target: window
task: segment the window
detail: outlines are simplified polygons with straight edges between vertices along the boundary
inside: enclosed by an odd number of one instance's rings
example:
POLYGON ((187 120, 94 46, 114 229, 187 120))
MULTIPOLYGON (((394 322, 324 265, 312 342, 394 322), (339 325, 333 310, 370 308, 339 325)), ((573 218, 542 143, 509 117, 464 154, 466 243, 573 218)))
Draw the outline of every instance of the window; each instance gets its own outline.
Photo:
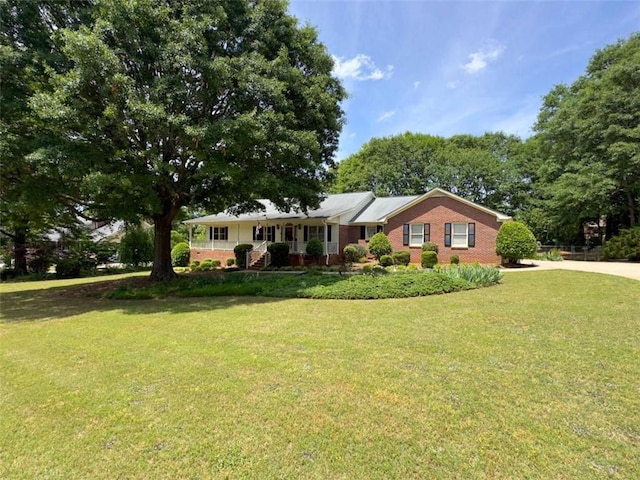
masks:
POLYGON ((445 246, 455 248, 471 248, 475 247, 475 222, 469 223, 445 223, 445 246))
POLYGON ((209 239, 212 240, 228 240, 228 227, 210 227, 209 234, 209 239))
POLYGON ((466 223, 452 223, 452 248, 468 248, 467 237, 467 229, 468 227, 466 223))
POLYGON ((423 242, 424 234, 424 224, 420 223, 421 224, 410 224, 410 239, 409 246, 421 246, 423 242))
POLYGON ((312 239, 316 239, 320 240, 324 242, 324 226, 309 226, 308 229, 308 236, 307 241, 312 239))
POLYGON ((383 231, 383 225, 364 225, 360 227, 360 239, 366 240, 370 240, 375 234, 383 231))
POLYGON ((416 247, 421 246, 425 242, 430 241, 430 223, 417 223, 415 224, 403 224, 403 245, 416 247))
POLYGON ((260 226, 253 226, 253 241, 264 241, 265 239, 270 242, 275 241, 275 226, 266 226, 268 227, 260 226))

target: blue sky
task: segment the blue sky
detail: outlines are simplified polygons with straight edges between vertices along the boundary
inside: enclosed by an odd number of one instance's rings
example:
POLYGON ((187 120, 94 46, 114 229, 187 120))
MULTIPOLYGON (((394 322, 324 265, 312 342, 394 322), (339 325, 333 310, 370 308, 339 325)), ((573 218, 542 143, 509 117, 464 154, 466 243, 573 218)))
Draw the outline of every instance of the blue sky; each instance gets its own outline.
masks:
POLYGON ((373 0, 290 0, 290 12, 303 23, 310 23, 318 29, 320 40, 327 46, 335 61, 334 73, 341 78, 350 96, 343 104, 347 122, 341 136, 338 161, 355 152, 370 139, 411 131, 447 137, 459 133, 480 135, 486 132, 502 131, 525 138, 530 135, 544 96, 558 83, 573 83, 584 72, 589 60, 597 50, 640 31, 640 1, 505 1, 483 2, 479 1, 373 0))

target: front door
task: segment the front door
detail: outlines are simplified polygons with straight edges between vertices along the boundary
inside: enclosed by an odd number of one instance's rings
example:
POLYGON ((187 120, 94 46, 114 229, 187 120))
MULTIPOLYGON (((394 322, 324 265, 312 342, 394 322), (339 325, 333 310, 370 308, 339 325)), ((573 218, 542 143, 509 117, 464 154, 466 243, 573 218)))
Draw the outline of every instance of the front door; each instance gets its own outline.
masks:
POLYGON ((297 252, 297 239, 295 235, 296 233, 294 225, 289 224, 284 226, 284 241, 289 244, 290 252, 297 252))

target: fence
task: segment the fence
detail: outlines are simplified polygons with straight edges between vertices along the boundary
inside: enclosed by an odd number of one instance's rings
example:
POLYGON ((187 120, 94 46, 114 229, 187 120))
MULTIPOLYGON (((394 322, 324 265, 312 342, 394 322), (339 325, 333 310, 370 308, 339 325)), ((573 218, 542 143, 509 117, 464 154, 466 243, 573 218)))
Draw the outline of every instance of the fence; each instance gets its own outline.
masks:
POLYGON ((563 259, 567 260, 590 261, 600 261, 602 258, 602 245, 591 247, 586 246, 564 245, 540 245, 538 248, 538 253, 545 253, 554 250, 560 250, 563 259))

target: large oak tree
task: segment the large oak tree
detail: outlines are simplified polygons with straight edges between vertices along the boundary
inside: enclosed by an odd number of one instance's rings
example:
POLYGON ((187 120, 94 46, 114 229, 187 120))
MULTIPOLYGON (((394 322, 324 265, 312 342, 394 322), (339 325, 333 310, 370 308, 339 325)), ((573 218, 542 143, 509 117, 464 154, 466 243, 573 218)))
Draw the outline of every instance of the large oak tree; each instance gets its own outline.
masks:
POLYGON ((161 280, 173 277, 170 256, 170 226, 183 206, 199 206, 215 212, 237 204, 242 208, 254 207, 256 198, 270 198, 280 209, 314 207, 319 202, 344 118, 339 102, 346 96, 341 84, 331 74, 333 62, 311 26, 302 26, 288 13, 286 1, 221 0, 187 0, 172 2, 113 0, 95 0, 91 19, 78 29, 62 28, 55 32, 70 68, 50 71, 52 90, 33 95, 30 105, 49 126, 48 135, 55 141, 38 149, 38 158, 55 163, 64 171, 73 173, 81 187, 75 200, 99 218, 150 219, 155 226, 155 252, 152 279, 161 280))

